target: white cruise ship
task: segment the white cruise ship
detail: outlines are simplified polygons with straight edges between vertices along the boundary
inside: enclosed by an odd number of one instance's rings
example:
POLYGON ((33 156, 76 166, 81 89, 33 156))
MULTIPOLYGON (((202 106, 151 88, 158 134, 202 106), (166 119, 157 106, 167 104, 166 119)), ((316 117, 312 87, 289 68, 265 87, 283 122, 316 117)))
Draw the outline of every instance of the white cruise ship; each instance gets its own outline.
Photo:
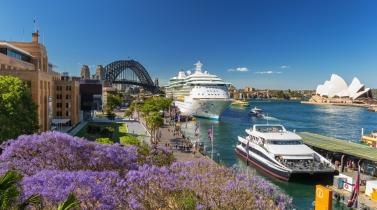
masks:
POLYGON ((210 74, 206 71, 202 71, 203 64, 200 61, 195 64, 196 68, 194 73, 187 71, 188 72, 180 71, 176 77, 170 78, 170 82, 166 90, 166 97, 173 98, 175 104, 183 115, 192 115, 197 117, 201 117, 213 119, 218 119, 225 109, 230 105, 232 101, 229 97, 227 85, 223 80, 215 75, 210 74))
POLYGON ((288 181, 289 180, 305 179, 307 180, 315 177, 320 178, 333 176, 336 172, 335 168, 329 161, 306 145, 303 142, 300 136, 295 133, 286 130, 283 125, 275 124, 256 124, 250 129, 245 130, 247 134, 245 137, 238 136, 238 144, 236 147, 236 153, 243 159, 264 171, 277 178, 288 181))

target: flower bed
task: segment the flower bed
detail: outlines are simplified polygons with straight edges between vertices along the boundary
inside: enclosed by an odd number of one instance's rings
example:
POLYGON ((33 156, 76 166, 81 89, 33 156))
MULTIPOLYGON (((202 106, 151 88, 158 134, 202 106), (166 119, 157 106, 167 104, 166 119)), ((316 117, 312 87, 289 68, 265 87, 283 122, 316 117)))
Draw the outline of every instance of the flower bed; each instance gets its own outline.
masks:
POLYGON ((43 199, 44 208, 49 209, 66 198, 70 192, 74 193, 80 201, 81 209, 286 209, 290 207, 291 199, 277 190, 274 186, 258 176, 249 177, 244 174, 235 172, 222 166, 217 165, 205 159, 187 162, 174 162, 171 151, 160 147, 149 149, 132 146, 123 146, 118 144, 108 145, 99 144, 79 138, 56 132, 47 132, 39 135, 21 136, 15 140, 7 141, 0 146, 3 151, 0 157, 0 175, 9 170, 17 170, 24 176, 21 183, 24 198, 34 194, 40 194, 43 199))

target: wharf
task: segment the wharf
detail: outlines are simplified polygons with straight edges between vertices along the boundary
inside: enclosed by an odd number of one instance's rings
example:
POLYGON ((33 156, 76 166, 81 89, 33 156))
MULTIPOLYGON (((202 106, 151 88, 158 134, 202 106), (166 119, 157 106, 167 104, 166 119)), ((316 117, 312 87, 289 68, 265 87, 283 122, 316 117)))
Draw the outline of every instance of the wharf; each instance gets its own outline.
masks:
MULTIPOLYGON (((360 209, 371 209, 369 210, 377 209, 377 202, 373 201, 367 196, 364 194, 359 194, 359 200, 358 198, 359 204, 360 209)), ((333 196, 335 193, 341 196, 337 199, 339 199, 339 202, 344 203, 342 204, 346 205, 351 196, 351 192, 348 191, 343 189, 339 189, 333 186, 328 186, 329 189, 333 191, 333 196)), ((337 202, 338 201, 335 197, 334 199, 335 201, 333 202, 337 202)))
POLYGON ((320 149, 336 153, 343 154, 355 157, 361 159, 370 160, 368 161, 377 162, 377 149, 364 145, 357 143, 351 142, 344 140, 334 138, 312 133, 306 132, 301 132, 297 134, 299 134, 302 138, 305 144, 320 149))

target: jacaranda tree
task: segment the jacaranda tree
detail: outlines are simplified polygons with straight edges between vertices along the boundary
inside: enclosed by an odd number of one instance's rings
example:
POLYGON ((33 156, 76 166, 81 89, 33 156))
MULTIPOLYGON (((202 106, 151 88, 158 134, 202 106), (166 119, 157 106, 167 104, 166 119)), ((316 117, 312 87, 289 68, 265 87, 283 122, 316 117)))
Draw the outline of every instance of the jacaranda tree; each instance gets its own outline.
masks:
POLYGON ((8 76, 0 76, 0 142, 1 142, 7 139, 15 138, 22 134, 29 134, 33 133, 38 130, 38 125, 37 108, 36 104, 32 100, 30 92, 26 86, 23 81, 16 77, 8 76))

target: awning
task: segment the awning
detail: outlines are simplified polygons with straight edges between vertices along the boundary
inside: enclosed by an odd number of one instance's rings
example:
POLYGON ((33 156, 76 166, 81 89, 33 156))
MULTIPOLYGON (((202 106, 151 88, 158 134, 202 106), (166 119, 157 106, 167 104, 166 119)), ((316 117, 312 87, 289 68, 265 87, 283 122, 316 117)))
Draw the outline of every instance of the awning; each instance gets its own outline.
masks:
POLYGON ((52 123, 55 124, 65 124, 69 122, 71 120, 69 119, 52 119, 52 123))

